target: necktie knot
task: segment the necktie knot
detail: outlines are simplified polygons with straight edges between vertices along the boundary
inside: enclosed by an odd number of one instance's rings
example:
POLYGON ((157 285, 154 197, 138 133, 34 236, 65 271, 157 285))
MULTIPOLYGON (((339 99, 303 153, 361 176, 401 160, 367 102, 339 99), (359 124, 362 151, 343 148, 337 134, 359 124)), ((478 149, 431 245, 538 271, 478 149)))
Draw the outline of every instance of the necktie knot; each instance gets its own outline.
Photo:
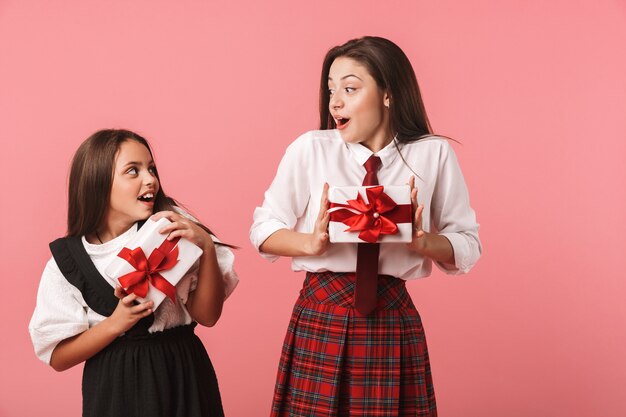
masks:
POLYGON ((363 183, 364 186, 378 185, 377 171, 382 163, 380 158, 374 155, 373 155, 363 164, 366 170, 366 174, 363 183))
POLYGON ((382 163, 381 159, 377 156, 373 155, 371 155, 368 160, 364 163, 364 167, 365 167, 367 173, 376 173, 382 163))

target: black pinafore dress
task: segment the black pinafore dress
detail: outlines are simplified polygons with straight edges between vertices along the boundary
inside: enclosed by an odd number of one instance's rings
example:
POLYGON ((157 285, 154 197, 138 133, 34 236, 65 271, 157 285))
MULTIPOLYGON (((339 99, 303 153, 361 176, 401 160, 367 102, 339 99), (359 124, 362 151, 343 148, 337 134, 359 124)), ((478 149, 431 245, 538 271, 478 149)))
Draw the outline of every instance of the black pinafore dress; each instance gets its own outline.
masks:
MULTIPOLYGON (((83 399, 83 417, 138 417, 142 416, 159 417, 224 417, 216 375, 204 346, 194 332, 195 323, 152 333, 147 331, 155 319, 153 314, 136 323, 136 325, 97 354, 85 362, 82 385, 83 399)), ((118 303, 111 286, 99 273, 86 251, 79 237, 59 238, 49 245, 56 263, 67 280, 81 291, 87 306, 99 314, 107 317, 112 314, 118 303)))

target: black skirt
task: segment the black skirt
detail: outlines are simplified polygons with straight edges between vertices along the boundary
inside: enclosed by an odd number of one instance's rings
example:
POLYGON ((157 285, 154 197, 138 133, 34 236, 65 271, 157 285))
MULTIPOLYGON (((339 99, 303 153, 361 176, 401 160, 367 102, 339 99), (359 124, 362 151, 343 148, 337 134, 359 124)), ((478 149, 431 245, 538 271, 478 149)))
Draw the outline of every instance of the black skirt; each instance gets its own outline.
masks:
MULTIPOLYGON (((152 333, 148 332, 154 320, 152 313, 138 322, 128 331, 86 362, 83 374, 83 417, 224 417, 216 375, 207 353, 200 339, 194 333, 195 323, 152 333)), ((113 295, 113 289, 99 273, 86 251, 79 238, 70 237, 58 239, 49 246, 59 268, 67 280, 79 290, 89 307, 99 314, 108 317, 114 312, 119 300, 113 295)))
POLYGON ((203 344, 193 332, 194 325, 181 326, 156 333, 120 338, 86 362, 83 375, 83 415, 88 417, 123 416, 177 417, 224 416, 215 372, 203 344))

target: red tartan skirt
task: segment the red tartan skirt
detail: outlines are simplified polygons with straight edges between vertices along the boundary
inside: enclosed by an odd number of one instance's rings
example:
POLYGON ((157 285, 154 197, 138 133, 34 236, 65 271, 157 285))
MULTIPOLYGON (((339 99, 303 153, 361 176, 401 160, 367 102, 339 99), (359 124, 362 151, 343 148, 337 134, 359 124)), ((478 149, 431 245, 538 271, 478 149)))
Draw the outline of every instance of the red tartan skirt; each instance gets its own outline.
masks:
POLYGON ((436 404, 425 337, 420 317, 406 289, 404 280, 380 274, 378 281, 378 304, 376 310, 368 316, 361 316, 353 307, 355 273, 319 273, 308 273, 291 318, 282 350, 271 413, 271 417, 382 416, 437 416, 436 404))

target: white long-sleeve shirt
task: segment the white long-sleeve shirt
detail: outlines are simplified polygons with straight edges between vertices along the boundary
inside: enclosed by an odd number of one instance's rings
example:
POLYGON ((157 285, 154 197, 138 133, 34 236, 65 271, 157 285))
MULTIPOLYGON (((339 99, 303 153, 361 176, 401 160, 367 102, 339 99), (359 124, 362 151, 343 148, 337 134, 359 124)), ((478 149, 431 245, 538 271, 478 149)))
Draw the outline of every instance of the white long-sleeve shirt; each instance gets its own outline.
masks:
MULTIPOLYGON (((262 206, 255 209, 250 234, 251 243, 259 250, 260 245, 272 234, 283 228, 311 234, 320 208, 320 201, 324 183, 328 182, 332 186, 350 186, 361 185, 365 174, 364 163, 373 153, 363 145, 347 143, 342 140, 338 130, 307 131, 288 147, 270 187, 266 192, 262 206)), ((419 203, 424 205, 423 220, 423 229, 428 232, 437 232, 449 239, 454 251, 455 265, 438 265, 448 274, 459 274, 468 272, 477 261, 482 250, 478 234, 479 227, 473 210, 470 206, 467 188, 455 154, 448 141, 438 137, 431 137, 408 144, 391 143, 376 153, 383 163, 377 174, 380 185, 406 185, 411 176, 415 176, 419 203), (399 156, 398 147, 404 160, 399 156)), ((432 261, 410 250, 403 243, 387 243, 380 246, 379 273, 406 279, 413 279, 431 275, 432 261)), ((321 256, 292 258, 292 270, 317 271, 354 272, 356 268, 357 243, 331 243, 327 252, 321 256)), ((279 257, 261 252, 263 257, 273 261, 279 257)))

